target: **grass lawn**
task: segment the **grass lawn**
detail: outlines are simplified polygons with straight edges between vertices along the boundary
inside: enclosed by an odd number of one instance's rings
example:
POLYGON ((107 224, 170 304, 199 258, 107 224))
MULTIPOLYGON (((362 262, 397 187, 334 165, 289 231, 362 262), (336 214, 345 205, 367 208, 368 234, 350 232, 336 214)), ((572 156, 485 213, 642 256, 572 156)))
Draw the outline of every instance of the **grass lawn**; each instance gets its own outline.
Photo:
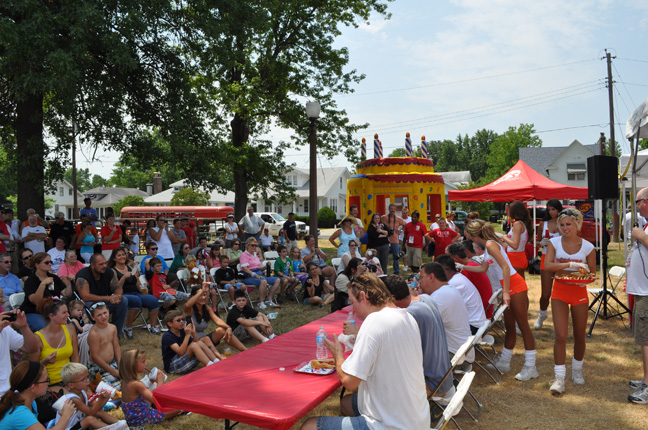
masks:
MULTIPOLYGON (((478 424, 462 413, 458 417, 458 422, 465 429, 582 429, 645 429, 646 407, 627 403, 627 396, 631 391, 627 385, 628 379, 638 379, 641 375, 641 357, 639 348, 634 345, 628 325, 628 315, 608 320, 598 319, 592 337, 588 338, 584 369, 586 385, 577 387, 570 381, 566 382, 566 394, 557 399, 549 393, 549 383, 553 376, 553 327, 550 315, 542 330, 535 331, 538 370, 541 377, 528 382, 517 382, 513 375, 522 368, 524 357, 522 339, 518 339, 512 364, 514 372, 506 374, 499 385, 495 384, 478 368, 472 390, 484 406, 478 424)), ((290 303, 279 309, 279 318, 273 321, 276 332, 280 334, 326 315, 327 308, 316 308, 290 303)), ((141 347, 147 349, 149 367, 156 366, 162 368, 159 338, 137 328, 134 340, 122 340, 122 349, 141 347)), ((151 429, 190 428, 194 430, 224 428, 223 420, 216 420, 196 414, 176 418, 155 426, 151 429)), ((538 313, 538 301, 540 293, 540 276, 527 274, 529 289, 529 321, 532 326, 538 313)), ((339 414, 339 390, 327 399, 308 416, 339 414)), ((609 266, 623 265, 624 259, 621 245, 610 244, 609 266)), ((571 371, 571 350, 574 340, 570 337, 568 341, 567 376, 571 371)), ((334 256, 334 248, 322 241, 320 245, 330 256, 334 256)), ((238 424, 237 430, 257 428, 246 424, 238 424)), ((214 381, 214 390, 228 389, 214 381)), ((619 290, 619 299, 625 303, 628 298, 619 290)), ((474 409, 474 403, 467 399, 466 406, 474 409)), ((498 339, 495 346, 499 352, 502 346, 498 339)), ((403 365, 408 365, 408 357, 403 357, 403 365)), ((293 427, 299 429, 304 418, 293 427)))

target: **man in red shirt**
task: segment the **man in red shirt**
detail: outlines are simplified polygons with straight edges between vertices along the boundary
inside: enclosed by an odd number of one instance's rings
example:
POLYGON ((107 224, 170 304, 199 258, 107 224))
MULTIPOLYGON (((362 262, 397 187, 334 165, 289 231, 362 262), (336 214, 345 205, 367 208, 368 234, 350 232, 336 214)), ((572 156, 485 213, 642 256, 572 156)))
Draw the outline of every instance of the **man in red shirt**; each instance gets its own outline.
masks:
POLYGON ((459 238, 459 233, 452 229, 449 228, 445 219, 441 217, 437 219, 438 227, 427 234, 428 239, 435 243, 435 258, 440 255, 445 254, 446 247, 452 243, 456 242, 459 238))
POLYGON ((453 243, 447 247, 447 252, 453 259, 458 270, 470 280, 476 287, 480 295, 484 308, 486 311, 486 317, 490 319, 493 313, 493 307, 489 307, 489 300, 493 293, 493 289, 490 281, 486 273, 479 273, 466 270, 460 270, 465 266, 480 266, 479 264, 469 259, 467 254, 465 245, 462 243, 453 243))
POLYGON ((192 250, 196 246, 196 227, 194 222, 193 225, 190 224, 188 216, 185 215, 181 217, 181 229, 186 233, 187 242, 192 250))
POLYGON ((407 265, 409 266, 413 273, 418 273, 422 262, 422 250, 424 243, 424 238, 427 232, 426 225, 419 221, 419 211, 414 211, 411 215, 412 221, 406 224, 404 232, 404 239, 407 249, 407 265))

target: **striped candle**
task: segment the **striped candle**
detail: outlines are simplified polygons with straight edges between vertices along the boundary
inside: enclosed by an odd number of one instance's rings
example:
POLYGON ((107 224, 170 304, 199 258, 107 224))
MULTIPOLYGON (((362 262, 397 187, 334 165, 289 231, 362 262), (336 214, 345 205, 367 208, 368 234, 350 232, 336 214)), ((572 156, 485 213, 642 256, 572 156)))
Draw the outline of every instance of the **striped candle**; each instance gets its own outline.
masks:
POLYGON ((422 157, 427 159, 428 157, 427 147, 427 143, 425 139, 425 135, 421 136, 421 145, 422 157))
POLYGON ((412 157, 412 144, 409 131, 408 133, 407 131, 406 136, 405 142, 406 156, 408 157, 412 157))
POLYGON ((362 140, 361 151, 361 158, 362 160, 366 160, 367 159, 366 154, 366 140, 363 136, 362 140))
POLYGON ((382 143, 380 140, 379 142, 380 158, 383 158, 383 150, 382 143))
POLYGON ((374 158, 381 158, 380 155, 380 142, 378 138, 378 134, 376 133, 374 136, 374 158))

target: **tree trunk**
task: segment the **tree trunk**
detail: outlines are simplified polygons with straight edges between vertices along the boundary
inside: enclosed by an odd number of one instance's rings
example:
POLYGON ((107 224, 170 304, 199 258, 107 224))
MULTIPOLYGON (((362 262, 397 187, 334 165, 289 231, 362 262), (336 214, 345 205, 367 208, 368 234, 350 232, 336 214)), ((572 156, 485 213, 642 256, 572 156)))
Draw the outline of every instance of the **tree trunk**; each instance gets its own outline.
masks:
POLYGON ((231 122, 232 134, 232 142, 234 147, 238 149, 239 155, 234 163, 233 173, 235 197, 235 220, 240 220, 246 213, 248 201, 248 191, 247 178, 248 166, 245 160, 243 148, 249 137, 249 129, 244 119, 237 113, 231 122))
POLYGON ((43 139, 43 94, 35 94, 27 97, 17 103, 16 135, 17 139, 17 157, 18 161, 16 175, 17 179, 18 202, 16 216, 21 219, 25 219, 27 209, 32 208, 40 215, 44 217, 44 169, 45 145, 43 139))

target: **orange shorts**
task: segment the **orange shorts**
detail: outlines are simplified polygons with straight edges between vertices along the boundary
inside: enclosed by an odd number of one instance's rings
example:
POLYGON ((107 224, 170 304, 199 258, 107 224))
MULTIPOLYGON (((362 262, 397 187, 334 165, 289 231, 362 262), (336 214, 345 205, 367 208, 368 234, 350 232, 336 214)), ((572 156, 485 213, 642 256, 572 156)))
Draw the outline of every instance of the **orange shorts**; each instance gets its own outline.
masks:
MULTIPOLYGON (((518 273, 514 273, 511 277, 510 280, 509 295, 511 296, 517 293, 528 291, 528 287, 524 279, 518 273)), ((503 288, 503 280, 500 280, 501 284, 503 288)))
POLYGON ((545 260, 545 255, 543 254, 541 255, 540 270, 545 270, 544 264, 545 260))
POLYGON ((584 304, 588 304, 588 294, 586 284, 582 285, 583 286, 563 283, 557 281, 554 281, 551 299, 560 300, 570 305, 574 306, 584 304))
POLYGON ((506 252, 513 267, 517 269, 526 269, 528 266, 528 261, 525 250, 520 252, 506 252))

